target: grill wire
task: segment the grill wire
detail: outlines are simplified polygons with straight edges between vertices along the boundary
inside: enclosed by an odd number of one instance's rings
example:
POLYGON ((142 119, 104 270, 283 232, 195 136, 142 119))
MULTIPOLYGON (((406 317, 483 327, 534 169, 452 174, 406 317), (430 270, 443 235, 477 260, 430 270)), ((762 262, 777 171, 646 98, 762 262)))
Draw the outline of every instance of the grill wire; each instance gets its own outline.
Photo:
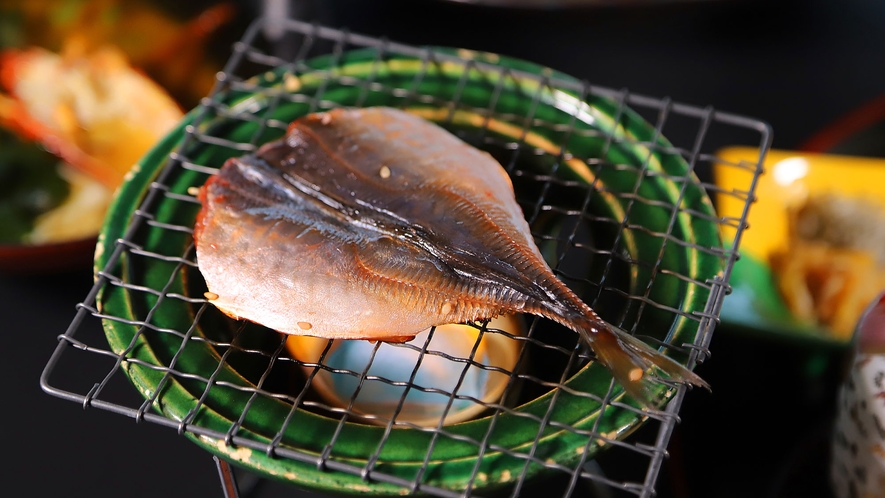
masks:
MULTIPOLYGON (((162 203, 200 204, 193 195, 173 192, 165 182, 176 171, 186 170, 211 176, 220 165, 198 164, 186 157, 184 143, 170 158, 163 171, 151 185, 146 199, 134 214, 125 236, 116 242, 108 264, 96 272, 96 280, 47 365, 40 383, 48 393, 71 401, 176 429, 180 433, 222 441, 231 448, 246 447, 278 459, 289 459, 316 465, 321 471, 361 475, 368 483, 381 482, 400 486, 403 493, 419 492, 435 496, 472 496, 479 477, 475 468, 467 489, 455 491, 428 484, 424 477, 433 449, 428 450, 423 467, 411 481, 377 470, 382 449, 392 428, 431 431, 434 443, 441 438, 465 439, 441 426, 429 429, 379 417, 386 431, 376 450, 363 467, 333 457, 342 427, 361 416, 348 408, 333 407, 306 396, 307 386, 298 394, 271 391, 263 386, 276 363, 303 364, 286 355, 284 339, 273 350, 254 350, 238 345, 240 325, 229 341, 214 340, 194 334, 202 316, 216 311, 201 295, 183 295, 130 283, 120 265, 121 258, 162 260, 176 266, 172 276, 184 273, 197 274, 193 244, 182 254, 161 254, 145 249, 135 235, 143 228, 191 235, 193 227, 159 222, 155 214, 162 203), (142 399, 107 386, 121 378, 121 366, 131 362, 164 373, 163 384, 172 379, 195 380, 205 384, 204 398, 212 389, 241 389, 251 396, 239 420, 224 431, 202 426, 196 414, 203 397, 187 417, 177 421, 150 410, 162 388, 142 399), (288 400, 296 408, 322 412, 338 421, 338 427, 320 455, 280 444, 289 419, 283 420, 277 437, 267 443, 239 436, 240 425, 255 400, 261 397, 288 400), (168 364, 151 364, 131 356, 129 349, 119 354, 109 350, 99 325, 103 320, 127 323, 138 328, 140 334, 174 334, 182 339, 182 350, 189 341, 203 341, 223 353, 214 374, 181 371, 176 368, 177 353, 168 364), (101 312, 96 302, 100 290, 114 287, 126 292, 156 295, 156 306, 135 321, 101 312), (232 354, 265 356, 268 366, 254 387, 226 385, 215 376, 232 354), (181 300, 192 304, 196 310, 193 325, 185 331, 164 329, 152 324, 152 316, 165 300, 181 300), (66 386, 64 368, 85 369, 96 374, 92 386, 66 386)), ((295 21, 273 21, 300 41, 295 60, 284 60, 274 55, 263 35, 264 20, 257 20, 237 44, 211 95, 204 99, 193 124, 186 129, 186 143, 211 144, 243 153, 257 149, 260 132, 249 142, 235 142, 200 130, 200 121, 232 112, 218 97, 224 90, 256 90, 248 77, 284 66, 296 74, 309 69, 302 63, 311 56, 327 53, 336 61, 351 48, 375 48, 380 62, 388 53, 422 58, 424 65, 446 61, 475 71, 507 72, 508 77, 541 81, 540 88, 563 89, 577 94, 607 97, 618 103, 618 114, 628 107, 649 118, 655 128, 655 136, 661 136, 667 123, 677 119, 682 129, 696 130, 679 142, 679 132, 667 133, 675 145, 666 153, 680 153, 699 176, 713 163, 749 171, 752 177, 744 187, 725 191, 704 179, 694 181, 710 195, 733 196, 746 205, 742 217, 711 220, 738 233, 726 248, 696 246, 663 233, 664 244, 677 243, 718 256, 724 263, 725 272, 697 284, 710 291, 704 311, 688 313, 653 302, 647 294, 621 296, 638 306, 637 323, 645 307, 654 307, 699 323, 694 342, 668 346, 690 351, 690 362, 705 360, 733 264, 765 152, 770 144, 770 131, 764 123, 722 112, 551 77, 502 68, 489 63, 295 21), (705 138, 713 135, 751 137, 760 148, 760 157, 738 164, 726 164, 705 150, 705 138)), ((664 410, 643 412, 648 418, 637 441, 567 426, 546 416, 535 417, 540 429, 532 447, 517 449, 490 445, 487 439, 471 440, 479 453, 502 452, 526 462, 509 495, 517 496, 529 486, 529 464, 546 468, 564 481, 562 497, 594 490, 604 495, 651 496, 686 389, 680 385, 664 410), (613 458, 631 462, 630 472, 603 470, 596 461, 582 457, 574 466, 536 458, 535 449, 543 429, 552 427, 579 434, 608 447, 599 458, 613 458)), ((506 373, 542 391, 552 391, 554 396, 569 389, 563 385, 574 371, 593 357, 579 345, 553 345, 534 338, 531 326, 526 337, 511 338, 551 352, 564 366, 558 378, 546 379, 515 371, 506 373)), ((584 210, 558 206, 551 192, 570 183, 549 175, 525 180, 543 182, 539 198, 520 204, 531 224, 544 211, 574 216, 593 216, 584 210)), ((586 282, 597 299, 605 292, 620 292, 605 283, 619 255, 583 245, 573 230, 566 242, 609 259, 601 282, 586 282)), ((315 95, 289 95, 310 105, 310 111, 325 110, 339 105, 323 98, 323 84, 315 95)), ((261 132, 267 127, 285 130, 287 123, 254 115, 228 116, 256 121, 261 132)), ((336 371, 324 363, 325 351, 312 371, 328 370, 366 382, 368 371, 336 371)), ((485 405, 493 423, 501 414, 515 413, 509 405, 468 399, 485 405)), ((512 149, 513 161, 504 164, 512 175, 526 174, 514 169, 517 154, 533 153, 525 144, 502 144, 512 149)), ((392 90, 408 101, 432 102, 433 97, 413 93, 406 87, 392 90)), ((423 345, 397 345, 415 350, 421 356, 435 354, 427 339, 423 345)), ((379 88, 372 73, 367 80, 345 82, 362 86, 365 92, 379 88)), ((482 369, 494 369, 474 360, 473 356, 448 359, 482 369)), ((527 126, 533 122, 533 115, 498 117, 527 126)), ((612 389, 604 396, 570 392, 609 405, 612 389)), ((706 216, 675 204, 672 215, 706 216)), ((480 335, 507 333, 476 323, 480 335)), ((451 401, 465 398, 453 392, 440 392, 451 401)), ((433 391, 408 382, 403 397, 409 389, 433 391)), ((581 280, 556 268, 561 279, 581 280)), ((660 266, 661 260, 625 263, 660 266)), ((457 99, 443 104, 453 111, 459 106, 457 99)), ((645 145, 656 151, 662 147, 651 142, 645 145)), ((616 220, 624 231, 627 220, 616 220)), ((550 236, 536 233, 538 240, 550 236)), ((654 174, 640 171, 640 177, 654 174)))

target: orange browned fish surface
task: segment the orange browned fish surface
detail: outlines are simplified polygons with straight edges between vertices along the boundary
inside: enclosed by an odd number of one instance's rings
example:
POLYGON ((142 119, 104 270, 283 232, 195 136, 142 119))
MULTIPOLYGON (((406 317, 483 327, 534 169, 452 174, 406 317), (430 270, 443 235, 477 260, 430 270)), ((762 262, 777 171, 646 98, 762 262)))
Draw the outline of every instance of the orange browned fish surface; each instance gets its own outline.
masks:
POLYGON ((505 170, 489 155, 474 148, 439 127, 403 111, 384 107, 315 113, 294 121, 283 139, 264 145, 255 153, 232 159, 199 191, 202 204, 195 231, 199 268, 207 283, 210 301, 226 314, 259 323, 281 332, 339 339, 405 340, 432 326, 490 318, 505 313, 529 313, 549 318, 578 332, 631 395, 647 403, 652 381, 647 374, 662 373, 673 380, 706 386, 695 374, 629 335, 609 326, 552 273, 535 245, 505 170))

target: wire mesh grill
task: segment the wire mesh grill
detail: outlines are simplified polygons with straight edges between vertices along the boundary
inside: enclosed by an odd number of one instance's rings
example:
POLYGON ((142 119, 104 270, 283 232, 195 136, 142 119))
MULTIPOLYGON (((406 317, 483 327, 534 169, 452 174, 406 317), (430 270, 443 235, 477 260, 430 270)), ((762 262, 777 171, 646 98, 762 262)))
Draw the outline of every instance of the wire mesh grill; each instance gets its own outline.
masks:
POLYGON ((762 122, 712 110, 593 86, 543 71, 539 74, 496 64, 494 56, 418 48, 294 21, 274 21, 297 40, 294 60, 277 56, 263 35, 264 19, 251 25, 218 79, 215 89, 195 112, 178 144, 128 220, 123 237, 103 243, 112 250, 103 268, 96 269, 96 282, 46 367, 41 384, 47 392, 89 406, 168 426, 247 466, 239 447, 265 455, 264 472, 285 474, 286 464, 306 464, 322 474, 358 476, 363 484, 349 489, 370 493, 379 484, 387 492, 456 496, 481 495, 492 481, 505 483, 506 493, 516 497, 538 476, 558 476, 563 497, 594 488, 641 496, 651 496, 686 388, 674 385, 664 410, 642 411, 618 395, 615 382, 600 392, 579 391, 569 381, 594 358, 570 333, 531 319, 521 335, 476 322, 475 342, 465 355, 453 355, 437 348, 433 331, 412 343, 371 345, 366 362, 355 367, 330 362, 333 343, 326 340, 314 359, 298 359, 290 353, 286 338, 257 326, 224 318, 206 299, 192 244, 193 214, 199 206, 194 190, 221 167, 220 161, 199 159, 198 147, 220 150, 228 157, 253 151, 270 137, 281 135, 289 123, 274 113, 282 105, 297 105, 305 113, 342 106, 332 93, 342 86, 358 90, 349 105, 369 105, 376 94, 401 107, 420 105, 443 110, 437 121, 451 125, 463 109, 483 118, 475 133, 461 137, 494 153, 512 177, 519 201, 541 250, 548 247, 555 272, 594 306, 613 310, 605 318, 639 336, 683 353, 690 363, 704 360, 721 305, 770 134, 762 122), (654 124, 651 141, 575 126, 582 106, 575 106, 567 123, 551 122, 536 114, 543 91, 614 101, 616 124, 631 108, 654 124), (604 148, 631 141, 656 153, 684 158, 690 173, 677 176, 650 168, 647 159, 638 166, 573 155, 567 146, 574 136, 600 137, 604 148), (479 406, 486 423, 478 434, 442 423, 418 424, 398 417, 414 395, 431 396, 448 413, 460 406, 479 406), (721 271, 702 277, 675 272, 661 264, 667 247, 675 246, 709 255, 721 262, 721 271), (558 174, 569 162, 579 161, 595 172, 605 168, 634 173, 636 188, 618 191, 558 174), (726 248, 683 239, 673 232, 680 216, 704 221, 736 233, 726 248), (707 149, 705 139, 717 133, 759 145, 760 155, 740 164, 725 164, 707 149), (739 199, 746 207, 740 219, 721 218, 685 201, 689 187, 739 199), (458 486, 448 486, 434 467, 445 445, 464 448, 476 458, 458 486), (695 285, 705 297, 702 308, 688 311, 657 300, 654 287, 667 280, 695 285), (356 410, 360 392, 377 384, 399 389, 392 411, 382 414, 356 410), (416 359, 403 379, 380 375, 370 367, 386 350, 410 350, 416 359), (311 412, 331 424, 310 446, 286 440, 301 412, 311 412), (523 114, 498 109, 507 82, 534 82, 536 90, 523 114), (480 354, 483 338, 496 338, 519 345, 516 364, 506 368, 491 363, 480 354), (441 64, 461 68, 448 99, 421 92, 423 82, 441 64), (747 186, 726 191, 704 178, 712 163, 750 171, 747 186), (408 432, 420 434, 422 457, 404 473, 397 469, 395 441, 408 432), (463 389, 470 375, 505 375, 505 392, 490 400, 463 389), (353 394, 337 406, 310 388, 322 377, 351 380, 353 394), (445 388, 420 383, 417 376, 421 362, 449 363, 455 381, 445 388), (260 438, 251 431, 249 417, 269 403, 285 403, 284 415, 260 438), (662 320, 690 323, 691 340, 670 344, 670 336, 645 336, 648 325, 662 320), (635 232, 657 241, 656 258, 638 259, 616 248, 635 232), (158 375, 155 389, 127 397, 109 386, 126 376, 158 375), (600 415, 580 426, 561 419, 557 407, 567 402, 592 404, 600 415), (491 98, 487 107, 476 108, 467 101, 470 74, 489 75, 491 98), (553 433, 580 440, 572 459, 547 458, 545 442, 553 433), (372 49, 372 62, 360 77, 338 70, 350 49, 372 49), (394 83, 381 77, 398 55, 415 58, 421 65, 410 77, 394 83), (173 416, 165 407, 174 385, 188 386, 195 398, 183 416, 173 416), (672 200, 643 198, 639 184, 649 178, 673 183, 677 190, 672 200), (214 398, 244 396, 223 425, 205 415, 214 398), (514 417, 536 428, 526 444, 513 446, 500 442, 514 417), (630 216, 632 210, 657 209, 666 215, 665 231, 650 230, 630 216), (350 448, 364 423, 377 425, 364 460, 353 460, 350 448), (130 343, 110 349, 99 325, 133 328, 130 343), (65 386, 64 368, 94 369, 96 382, 88 386, 65 386), (216 353, 216 363, 195 370, 184 361, 193 347, 209 348, 216 353), (593 198, 613 195, 625 208, 618 218, 592 211, 593 198), (175 344, 165 357, 147 358, 139 353, 142 340, 175 344), (132 302, 132 315, 109 313, 103 303, 117 294, 132 302), (212 122, 219 119, 252 125, 248 136, 235 137, 212 122), (517 470, 496 473, 482 463, 493 455, 505 455, 517 470), (618 283, 637 270, 648 274, 647 285, 631 292, 618 283), (599 462, 612 453, 630 463, 630 472, 603 469, 599 462), (185 327, 170 326, 161 317, 187 309, 185 327), (638 424, 613 421, 624 416, 644 423, 644 438, 625 437, 638 424), (517 128, 516 140, 494 133, 493 122, 517 128), (260 109, 249 99, 231 105, 230 95, 264 97, 260 109), (309 93, 301 88, 306 74, 323 76, 309 93), (131 274, 149 266, 156 276, 140 281, 131 274), (323 54, 327 69, 318 71, 310 58, 323 54), (528 159, 549 166, 542 172, 523 166, 528 159), (538 133, 557 139, 544 144, 528 139, 538 133), (518 408, 543 397, 534 410, 518 408), (241 378, 226 376, 229 368, 243 373, 241 378), (152 240, 174 240, 178 243, 151 244, 152 240), (594 232, 608 233, 603 243, 594 232), (543 228, 559 222, 554 232, 543 228), (658 140, 666 134, 673 144, 658 140))

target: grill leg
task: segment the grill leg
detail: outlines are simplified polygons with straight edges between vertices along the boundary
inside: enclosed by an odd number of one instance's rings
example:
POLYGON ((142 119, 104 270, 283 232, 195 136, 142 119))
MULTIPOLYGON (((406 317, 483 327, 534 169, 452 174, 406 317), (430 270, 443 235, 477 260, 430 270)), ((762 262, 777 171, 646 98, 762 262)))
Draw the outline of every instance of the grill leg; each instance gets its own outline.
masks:
POLYGON ((235 475, 230 465, 225 461, 213 455, 213 460, 215 461, 218 471, 224 495, 224 498, 239 498, 239 492, 235 475))

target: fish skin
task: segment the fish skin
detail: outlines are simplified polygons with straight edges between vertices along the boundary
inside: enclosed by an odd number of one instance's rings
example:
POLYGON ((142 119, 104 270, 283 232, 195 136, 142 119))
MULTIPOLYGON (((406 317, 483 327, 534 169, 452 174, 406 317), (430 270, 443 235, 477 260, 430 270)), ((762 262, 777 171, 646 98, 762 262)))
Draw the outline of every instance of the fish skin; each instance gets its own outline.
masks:
POLYGON ((707 387, 698 376, 641 342, 607 324, 554 275, 537 249, 506 172, 491 156, 472 147, 432 123, 399 110, 380 108, 338 109, 294 120, 283 139, 263 145, 256 153, 232 159, 202 187, 195 236, 199 266, 210 292, 219 296, 210 302, 231 317, 248 319, 284 333, 340 339, 405 340, 432 326, 485 319, 507 313, 528 313, 546 317, 577 331, 633 398, 649 405, 653 384, 648 373, 662 373, 673 380, 707 387))

